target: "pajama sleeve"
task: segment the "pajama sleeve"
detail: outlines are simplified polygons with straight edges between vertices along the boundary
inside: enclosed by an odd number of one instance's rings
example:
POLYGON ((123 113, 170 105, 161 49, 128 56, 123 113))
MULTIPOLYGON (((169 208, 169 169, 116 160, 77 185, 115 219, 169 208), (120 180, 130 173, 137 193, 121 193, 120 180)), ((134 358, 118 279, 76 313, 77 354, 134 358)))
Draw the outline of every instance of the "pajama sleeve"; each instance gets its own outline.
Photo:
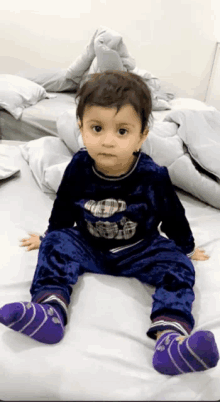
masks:
POLYGON ((51 214, 49 220, 49 225, 46 231, 43 236, 39 236, 41 241, 49 232, 60 229, 65 228, 72 227, 75 222, 76 214, 74 204, 74 177, 73 170, 74 172, 74 167, 71 160, 69 165, 65 168, 64 174, 59 187, 57 191, 56 198, 53 205, 51 214))
POLYGON ((185 210, 180 201, 175 191, 172 183, 169 176, 168 170, 165 166, 160 168, 162 174, 161 175, 160 183, 157 183, 159 192, 160 217, 161 223, 161 231, 165 233, 167 237, 175 241, 176 245, 180 247, 185 254, 189 257, 191 257, 195 250, 195 245, 194 238, 187 219, 185 215, 185 210))

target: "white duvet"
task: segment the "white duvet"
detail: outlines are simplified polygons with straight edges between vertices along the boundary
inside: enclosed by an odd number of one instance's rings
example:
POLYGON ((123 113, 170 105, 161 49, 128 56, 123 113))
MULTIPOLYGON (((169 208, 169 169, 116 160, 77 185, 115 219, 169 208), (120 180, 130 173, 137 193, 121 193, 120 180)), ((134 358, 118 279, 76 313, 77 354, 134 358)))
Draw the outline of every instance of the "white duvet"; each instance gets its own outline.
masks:
POLYGON ((173 184, 209 204, 220 209, 220 112, 211 107, 206 110, 184 110, 186 109, 174 110, 167 114, 163 121, 155 122, 145 142, 142 147, 142 150, 152 157, 155 162, 162 166, 166 166, 173 184))
POLYGON ((66 78, 70 79, 81 86, 87 80, 89 75, 109 70, 129 71, 141 76, 151 89, 153 105, 153 110, 165 110, 170 109, 169 101, 174 98, 174 94, 167 92, 162 89, 160 80, 153 74, 146 70, 138 68, 136 65, 135 59, 129 53, 121 35, 121 34, 105 26, 100 26, 95 32, 94 34, 83 51, 69 67, 66 73, 66 78))

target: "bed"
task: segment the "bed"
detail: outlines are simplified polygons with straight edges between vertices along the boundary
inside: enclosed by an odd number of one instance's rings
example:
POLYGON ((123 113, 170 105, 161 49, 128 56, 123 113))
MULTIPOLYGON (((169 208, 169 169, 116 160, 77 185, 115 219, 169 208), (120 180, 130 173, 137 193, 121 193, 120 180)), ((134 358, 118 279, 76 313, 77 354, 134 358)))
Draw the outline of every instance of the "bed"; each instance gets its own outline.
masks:
MULTIPOLYGON (((133 279, 91 274, 84 274, 78 281, 74 288, 70 309, 70 319, 65 336, 61 343, 53 346, 44 345, 0 325, 1 365, 0 398, 4 400, 176 400, 178 394, 178 400, 220 400, 220 387, 219 382, 220 366, 203 373, 187 374, 175 377, 163 376, 154 370, 151 363, 154 349, 154 341, 145 336, 150 323, 149 317, 154 289, 133 279)), ((31 232, 41 234, 45 230, 55 196, 51 182, 47 181, 45 186, 30 161, 37 143, 51 141, 59 145, 64 142, 59 138, 48 137, 26 142, 0 140, 0 152, 12 174, 7 178, 0 181, 1 198, 0 203, 1 224, 0 228, 1 238, 0 305, 15 301, 30 300, 29 290, 37 261, 38 251, 26 252, 24 248, 19 248, 19 240, 31 232), (28 163, 24 156, 29 153, 28 163)), ((193 312, 196 322, 196 329, 212 330, 219 346, 220 342, 219 266, 220 258, 220 211, 180 189, 176 188, 179 197, 184 207, 198 246, 205 249, 210 256, 207 262, 194 262, 196 270, 195 299, 193 306, 193 312)), ((192 100, 178 99, 176 103, 181 109, 181 103, 192 108, 192 100)), ((164 112, 155 112, 154 116, 156 121, 161 121, 165 116, 164 112)), ((69 148, 62 150, 63 160, 68 157, 69 148)), ((47 169, 54 166, 52 159, 47 169)))
MULTIPOLYGON (((65 400, 154 401, 193 401, 220 400, 220 365, 205 372, 187 374, 171 377, 157 373, 151 366, 155 342, 145 335, 149 327, 153 288, 134 279, 85 273, 74 286, 69 311, 69 320, 63 340, 57 345, 44 345, 0 325, 0 348, 1 352, 0 367, 0 400, 59 401, 65 400)), ((14 121, 7 111, 0 111, 0 119, 4 120, 0 145, 0 231, 1 245, 0 280, 0 306, 11 302, 31 300, 29 290, 37 262, 38 250, 28 252, 19 246, 19 241, 30 233, 42 234, 46 229, 51 210, 62 175, 74 152, 82 146, 82 140, 77 132, 71 132, 69 128, 74 121, 74 95, 72 91, 60 93, 52 91, 57 96, 41 100, 34 105, 25 108, 21 119, 14 121), (57 103, 56 111, 49 106, 57 103)), ((219 116, 215 108, 197 100, 176 97, 169 100, 169 109, 153 110, 154 122, 148 141, 142 150, 152 155, 158 164, 166 163, 178 195, 184 207, 198 248, 204 248, 210 257, 208 261, 193 261, 196 270, 195 297, 193 312, 195 320, 195 330, 209 330, 213 332, 220 349, 220 305, 219 301, 220 277, 219 269, 220 257, 220 209, 218 193, 219 186, 217 164, 204 170, 199 159, 193 159, 194 144, 185 145, 181 138, 184 125, 176 119, 194 112, 195 118, 206 118, 211 113, 216 122, 219 116), (160 145, 163 138, 169 146, 171 141, 182 146, 173 152, 173 160, 161 159, 160 145), (187 160, 185 174, 187 180, 174 174, 182 160, 187 160), (206 186, 210 186, 210 191, 205 191, 206 186)))

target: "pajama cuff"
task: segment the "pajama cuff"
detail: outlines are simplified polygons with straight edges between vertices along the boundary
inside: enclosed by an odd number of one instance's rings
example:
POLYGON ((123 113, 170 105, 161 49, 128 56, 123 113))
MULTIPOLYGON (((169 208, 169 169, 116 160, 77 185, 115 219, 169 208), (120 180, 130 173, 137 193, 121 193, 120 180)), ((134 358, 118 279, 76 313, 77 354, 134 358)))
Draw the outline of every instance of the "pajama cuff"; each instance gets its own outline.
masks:
POLYGON ((43 235, 39 236, 41 242, 44 238, 45 238, 48 232, 48 230, 46 230, 46 231, 43 235))
POLYGON ((182 317, 178 317, 172 316, 174 317, 164 316, 159 316, 153 320, 151 325, 147 333, 145 334, 152 339, 156 340, 156 334, 159 330, 161 332, 169 329, 179 333, 182 335, 187 336, 191 333, 192 329, 193 329, 189 322, 185 321, 182 317))
POLYGON ((64 314, 64 318, 65 324, 66 326, 68 319, 68 304, 64 297, 60 294, 56 294, 51 292, 40 292, 39 294, 32 298, 32 302, 38 303, 41 304, 46 303, 53 304, 53 303, 57 304, 61 307, 64 314))
POLYGON ((188 253, 187 256, 189 258, 191 258, 195 251, 196 247, 195 247, 192 252, 188 253))

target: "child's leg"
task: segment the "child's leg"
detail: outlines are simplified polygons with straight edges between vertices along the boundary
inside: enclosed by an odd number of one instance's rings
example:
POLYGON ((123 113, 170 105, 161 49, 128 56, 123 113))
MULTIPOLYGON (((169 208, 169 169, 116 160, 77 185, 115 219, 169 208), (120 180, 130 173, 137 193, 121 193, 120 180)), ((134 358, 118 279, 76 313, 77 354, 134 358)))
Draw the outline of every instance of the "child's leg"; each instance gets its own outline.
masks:
POLYGON ((40 246, 38 257, 38 261, 34 277, 30 291, 32 296, 32 302, 25 302, 11 303, 3 306, 0 310, 0 322, 3 324, 16 331, 24 334, 40 342, 51 344, 59 342, 64 337, 64 327, 67 322, 67 313, 72 291, 72 285, 77 282, 78 276, 86 272, 105 273, 102 267, 102 254, 95 253, 91 247, 75 228, 52 231, 44 238, 40 246))
POLYGON ((219 352, 212 332, 208 331, 198 331, 191 334, 194 324, 194 320, 191 313, 192 305, 194 298, 193 286, 194 284, 194 268, 192 262, 184 255, 176 256, 175 264, 170 264, 169 272, 164 275, 162 283, 156 284, 156 291, 153 297, 154 301, 151 317, 152 319, 152 325, 148 332, 148 336, 155 338, 155 331, 157 327, 164 331, 157 331, 156 334, 157 339, 153 359, 153 365, 156 370, 162 374, 173 375, 177 375, 192 372, 203 371, 215 367, 219 359, 219 352))
POLYGON ((135 277, 142 282, 155 286, 156 290, 153 296, 153 304, 151 317, 152 323, 147 333, 150 338, 155 339, 158 337, 153 362, 155 369, 161 373, 173 375, 193 371, 201 371, 215 366, 219 360, 218 350, 212 333, 208 331, 198 331, 191 335, 190 334, 194 326, 194 319, 191 313, 194 296, 193 288, 195 280, 195 273, 193 264, 188 257, 183 254, 173 241, 160 236, 147 248, 144 242, 140 243, 135 249, 125 250, 126 254, 125 264, 120 260, 123 256, 117 255, 120 262, 121 274, 127 276, 135 277), (183 335, 186 339, 181 339, 183 335))

